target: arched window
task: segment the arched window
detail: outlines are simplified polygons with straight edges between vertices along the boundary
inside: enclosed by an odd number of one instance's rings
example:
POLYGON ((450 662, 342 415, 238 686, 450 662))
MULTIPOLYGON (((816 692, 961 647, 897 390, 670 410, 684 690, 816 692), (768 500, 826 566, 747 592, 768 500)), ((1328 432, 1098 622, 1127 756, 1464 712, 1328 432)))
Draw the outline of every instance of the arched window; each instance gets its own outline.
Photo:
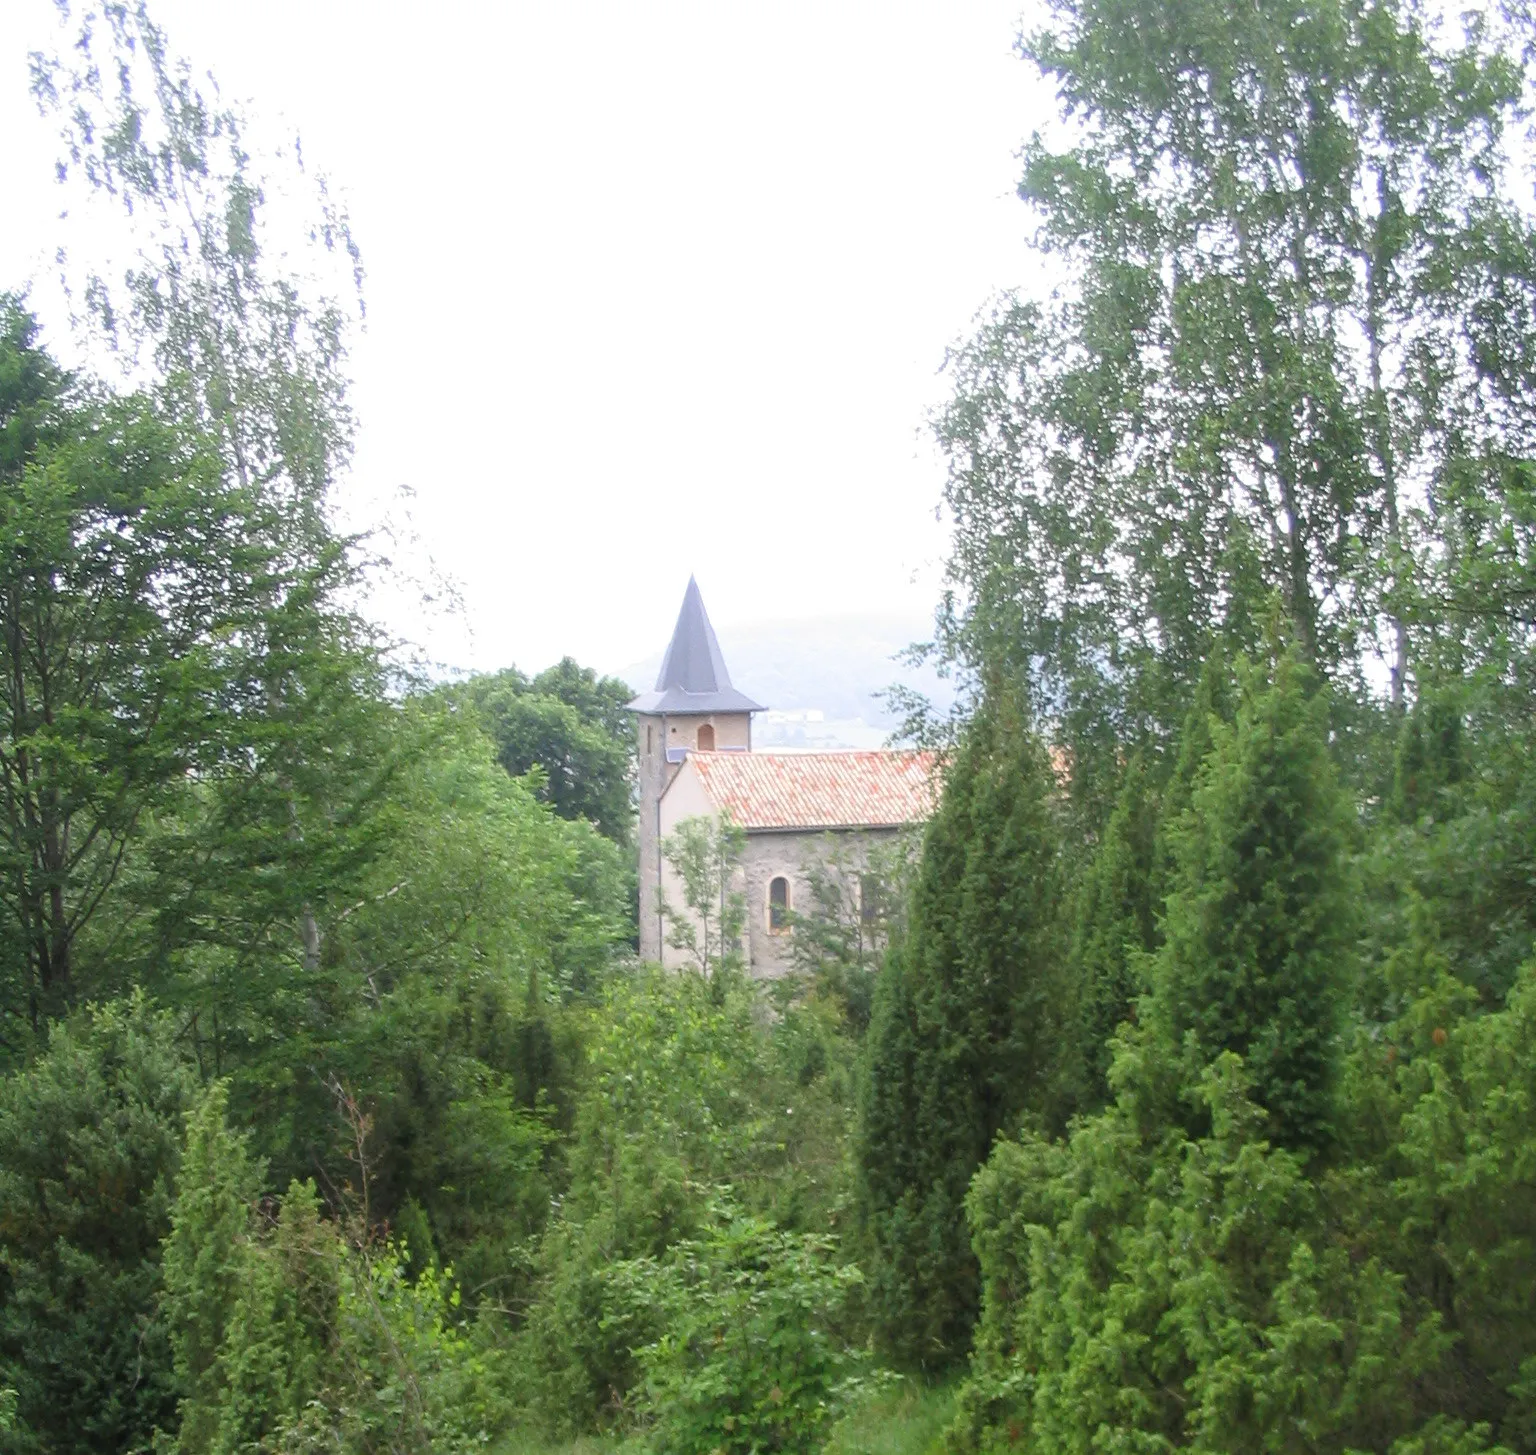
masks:
POLYGON ((715 730, 713 725, 707 723, 698 727, 696 740, 698 751, 715 751, 715 730))
POLYGON ((771 934, 784 934, 790 930, 790 901, 788 880, 781 875, 772 879, 769 886, 768 907, 768 929, 771 934))

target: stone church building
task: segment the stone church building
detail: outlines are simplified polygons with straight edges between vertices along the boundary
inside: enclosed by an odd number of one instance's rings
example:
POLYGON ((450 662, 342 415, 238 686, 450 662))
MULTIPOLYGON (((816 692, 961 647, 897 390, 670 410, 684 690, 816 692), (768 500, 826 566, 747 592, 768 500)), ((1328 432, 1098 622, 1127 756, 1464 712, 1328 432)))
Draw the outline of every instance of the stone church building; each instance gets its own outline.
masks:
POLYGON ((792 914, 810 902, 806 868, 825 854, 830 835, 855 867, 872 846, 929 817, 934 794, 932 755, 915 751, 753 751, 752 714, 766 710, 733 687, 696 583, 691 579, 654 690, 636 697, 628 706, 636 714, 639 758, 639 864, 641 957, 670 965, 682 963, 683 954, 668 945, 662 903, 671 914, 686 913, 681 889, 661 845, 687 817, 726 815, 746 833, 746 845, 736 887, 746 902, 745 952, 752 975, 775 976, 791 968, 792 914))

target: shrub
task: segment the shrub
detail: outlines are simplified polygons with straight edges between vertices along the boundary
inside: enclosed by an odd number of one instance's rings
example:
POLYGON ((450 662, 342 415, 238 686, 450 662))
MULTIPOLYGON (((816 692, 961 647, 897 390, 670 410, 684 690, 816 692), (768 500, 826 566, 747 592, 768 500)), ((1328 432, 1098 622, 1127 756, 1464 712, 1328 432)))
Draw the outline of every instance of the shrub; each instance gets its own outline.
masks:
MULTIPOLYGON (((1270 1146, 1264 1137, 1269 1115, 1252 1098, 1241 1061, 1228 1052, 1207 1069, 1197 1093, 1205 1104, 1211 1132, 1200 1138, 1141 1130, 1129 1099, 1079 1126, 1066 1144, 1029 1137, 1000 1144, 974 1184, 967 1204, 986 1289, 976 1353, 953 1438, 957 1449, 1195 1449, 1215 1451, 1386 1449, 1415 1435, 1414 1391, 1453 1342, 1434 1315, 1422 1316, 1399 1273, 1373 1254, 1357 1213, 1372 1206, 1368 1176, 1320 1184, 1308 1177, 1302 1155, 1270 1146)), ((1429 1440, 1424 1450, 1460 1448, 1429 1440)))
POLYGON ((137 999, 101 1007, 52 1029, 43 1055, 0 1085, 0 1387, 14 1388, 18 1422, 8 1447, 18 1451, 81 1452, 140 1448, 175 1412, 171 1349, 160 1309, 160 1243, 170 1227, 171 1184, 181 1155, 183 1111, 192 1098, 195 1080, 174 1046, 174 1026, 137 999))
POLYGON ((666 1311, 666 1331, 638 1352, 644 1376, 643 1407, 650 1420, 649 1444, 660 1455, 748 1454, 817 1450, 854 1389, 862 1362, 841 1322, 850 1292, 862 1279, 856 1267, 837 1262, 832 1238, 785 1232, 766 1221, 727 1209, 706 1238, 679 1244, 664 1262, 637 1260, 615 1272, 635 1287, 635 1303, 646 1295, 666 1311))
POLYGON ((246 1153, 245 1139, 224 1124, 224 1087, 215 1085, 189 1120, 188 1148, 165 1256, 165 1307, 182 1395, 174 1455, 232 1455, 271 1449, 371 1455, 374 1451, 456 1452, 478 1449, 511 1421, 492 1354, 482 1350, 463 1325, 453 1274, 430 1263, 413 1280, 403 1248, 373 1239, 361 1218, 344 1228, 323 1218, 314 1185, 293 1182, 275 1212, 259 1200, 260 1168, 246 1153))
POLYGON ((671 1248, 709 1236, 711 1190, 728 1183, 741 1205, 782 1227, 811 1223, 824 1233, 839 1213, 842 1052, 831 1024, 840 1018, 826 1005, 789 1005, 772 1017, 753 986, 731 977, 649 971, 611 983, 589 1036, 584 1093, 569 1154, 571 1186, 540 1248, 541 1287, 517 1343, 522 1398, 545 1428, 562 1434, 628 1422, 641 1372, 634 1350, 657 1340, 665 1330, 665 1312, 618 1266, 666 1261, 671 1248))

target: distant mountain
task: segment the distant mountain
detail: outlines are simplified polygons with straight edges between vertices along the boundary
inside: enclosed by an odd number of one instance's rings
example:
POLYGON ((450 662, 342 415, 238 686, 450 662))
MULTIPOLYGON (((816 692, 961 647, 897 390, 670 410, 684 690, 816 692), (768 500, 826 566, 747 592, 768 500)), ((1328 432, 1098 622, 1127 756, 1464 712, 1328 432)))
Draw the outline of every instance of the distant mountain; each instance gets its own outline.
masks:
MULTIPOLYGON (((754 742, 762 747, 879 747, 899 721, 875 695, 897 683, 919 691, 946 709, 954 697, 950 686, 929 668, 911 668, 895 660, 900 651, 931 633, 931 625, 902 618, 865 615, 775 622, 716 630, 733 685, 771 709, 755 719, 754 742)), ((660 670, 661 650, 652 657, 628 666, 615 673, 638 691, 651 689, 660 670)))

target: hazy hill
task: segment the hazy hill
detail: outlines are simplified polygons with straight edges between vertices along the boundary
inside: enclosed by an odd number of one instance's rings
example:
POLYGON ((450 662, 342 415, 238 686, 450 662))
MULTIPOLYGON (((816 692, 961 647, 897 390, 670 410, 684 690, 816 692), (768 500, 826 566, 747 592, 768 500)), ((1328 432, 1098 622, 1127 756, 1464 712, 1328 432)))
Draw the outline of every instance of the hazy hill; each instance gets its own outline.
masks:
MULTIPOLYGON (((760 746, 811 747, 879 747, 898 722, 876 695, 898 681, 947 706, 953 693, 931 669, 907 667, 894 658, 910 644, 925 637, 932 628, 922 621, 870 615, 782 621, 716 630, 734 685, 771 709, 756 719, 753 740, 760 746)), ((617 674, 640 692, 654 686, 663 653, 659 650, 654 656, 620 669, 617 674)))

